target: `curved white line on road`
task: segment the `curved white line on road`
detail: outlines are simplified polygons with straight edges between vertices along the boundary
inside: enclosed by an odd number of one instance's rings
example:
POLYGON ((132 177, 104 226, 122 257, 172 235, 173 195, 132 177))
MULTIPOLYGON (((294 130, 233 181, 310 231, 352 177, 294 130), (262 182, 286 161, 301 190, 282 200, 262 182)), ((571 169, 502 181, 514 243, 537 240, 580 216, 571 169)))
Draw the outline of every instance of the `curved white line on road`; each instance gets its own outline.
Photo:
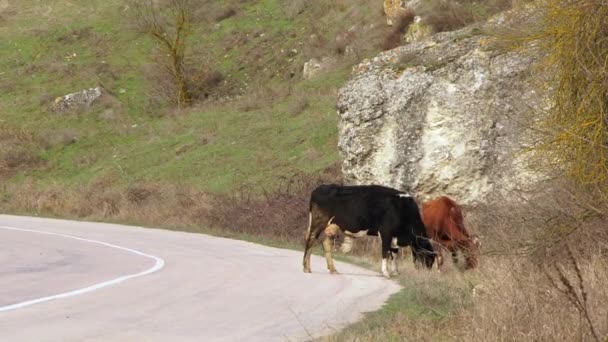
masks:
POLYGON ((26 229, 2 226, 0 226, 0 229, 28 232, 62 237, 82 241, 98 244, 118 249, 155 260, 155 265, 147 270, 137 273, 123 276, 107 281, 99 283, 80 289, 35 299, 0 307, 0 312, 9 311, 44 302, 56 299, 60 299, 83 294, 90 292, 109 286, 117 284, 130 279, 153 273, 163 268, 165 263, 163 259, 158 257, 135 250, 99 241, 72 236, 62 234, 26 229))

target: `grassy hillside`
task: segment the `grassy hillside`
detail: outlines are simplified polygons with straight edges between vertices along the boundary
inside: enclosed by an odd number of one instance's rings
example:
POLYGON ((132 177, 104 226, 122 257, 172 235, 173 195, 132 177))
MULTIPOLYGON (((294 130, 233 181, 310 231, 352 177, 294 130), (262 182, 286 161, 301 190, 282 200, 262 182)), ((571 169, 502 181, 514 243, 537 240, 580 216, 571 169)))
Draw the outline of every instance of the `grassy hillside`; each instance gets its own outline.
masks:
MULTIPOLYGON (((191 109, 175 111, 153 93, 156 43, 135 30, 132 8, 123 1, 91 2, 56 0, 43 3, 26 0, 18 3, 10 0, 0 16, 0 125, 5 167, 0 169, 3 182, 19 184, 28 178, 40 186, 59 185, 72 189, 110 175, 120 184, 126 185, 136 181, 177 182, 208 192, 225 192, 244 183, 271 185, 275 176, 297 171, 310 172, 326 168, 337 161, 335 98, 337 90, 347 77, 351 66, 360 57, 377 52, 377 45, 368 41, 381 29, 362 29, 367 24, 382 24, 381 6, 370 0, 339 4, 330 1, 288 2, 275 0, 218 2, 200 1, 193 14, 195 28, 188 45, 190 61, 202 68, 222 73, 224 82, 211 93, 213 100, 200 101, 191 109), (53 113, 49 108, 57 96, 102 85, 109 92, 88 110, 70 113, 53 113), (330 70, 310 81, 302 80, 302 66, 309 58, 331 56, 337 61, 330 70), (362 46, 352 39, 358 56, 345 56, 335 39, 354 26, 360 31, 362 46), (21 158, 13 156, 26 152, 32 155, 21 158), (16 139, 14 135, 26 135, 28 139, 16 139), (22 152, 9 151, 10 145, 22 152)), ((160 10, 165 4, 157 0, 160 10)))
MULTIPOLYGON (((133 8, 126 1, 44 0, 0 0, 0 211, 130 223, 205 232, 299 248, 307 220, 306 198, 318 181, 317 172, 335 181, 337 160, 336 95, 355 62, 375 54, 395 37, 386 27, 380 0, 233 0, 223 1, 195 0, 194 30, 188 41, 188 63, 222 81, 189 108, 177 110, 158 94, 158 44, 136 31, 133 8), (58 96, 101 85, 107 93, 87 110, 58 113, 50 109, 58 96), (326 71, 311 80, 302 79, 303 64, 311 58, 329 57, 333 61, 326 71), (260 187, 275 189, 266 193, 260 187)), ((467 209, 467 224, 483 237, 480 269, 460 273, 454 266, 442 274, 406 269, 398 279, 405 287, 382 310, 326 340, 350 341, 451 340, 468 341, 489 340, 605 340, 608 329, 608 284, 607 243, 608 207, 597 193, 606 194, 606 81, 606 35, 605 4, 583 0, 568 2, 546 0, 534 25, 515 27, 524 32, 540 25, 541 31, 534 39, 544 39, 550 67, 577 66, 576 73, 555 73, 563 101, 555 113, 562 119, 548 122, 551 133, 545 151, 567 151, 550 162, 574 161, 573 166, 590 165, 602 169, 592 192, 558 177, 518 204, 508 204, 500 193, 483 205, 467 209), (598 157, 573 160, 572 155, 598 157), (591 154, 580 153, 582 147, 591 148, 591 154)), ((419 9, 435 32, 474 22, 511 5, 511 0, 429 0, 419 9)), ((369 238, 355 247, 354 257, 372 262, 368 266, 378 270, 378 241, 369 238)), ((170 0, 153 0, 162 11, 170 0)), ((523 7, 534 1, 518 1, 523 7)))

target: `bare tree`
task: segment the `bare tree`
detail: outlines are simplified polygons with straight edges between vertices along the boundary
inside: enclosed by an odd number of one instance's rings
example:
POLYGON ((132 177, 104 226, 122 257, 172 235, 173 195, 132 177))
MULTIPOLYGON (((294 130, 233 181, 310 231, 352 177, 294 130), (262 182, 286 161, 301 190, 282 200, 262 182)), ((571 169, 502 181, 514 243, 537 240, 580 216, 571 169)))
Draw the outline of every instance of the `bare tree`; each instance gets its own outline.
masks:
POLYGON ((160 62, 163 68, 170 74, 173 79, 173 100, 178 107, 184 107, 188 105, 192 98, 188 87, 185 70, 185 61, 187 45, 187 38, 192 32, 192 7, 189 0, 170 0, 166 10, 160 10, 153 0, 133 0, 131 3, 134 9, 136 22, 138 30, 152 38, 159 43, 159 47, 163 52, 162 56, 167 56, 168 60, 160 62))

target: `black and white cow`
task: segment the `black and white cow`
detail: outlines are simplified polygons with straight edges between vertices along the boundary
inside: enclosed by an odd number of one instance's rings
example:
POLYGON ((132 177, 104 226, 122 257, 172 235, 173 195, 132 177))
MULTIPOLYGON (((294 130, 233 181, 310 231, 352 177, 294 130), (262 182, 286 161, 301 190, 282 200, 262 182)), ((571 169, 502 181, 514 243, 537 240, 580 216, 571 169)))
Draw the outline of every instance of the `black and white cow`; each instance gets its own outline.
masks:
MULTIPOLYGON (((387 262, 391 259, 391 274, 397 274, 396 253, 399 247, 411 246, 415 265, 424 264, 428 269, 432 267, 435 257, 431 243, 428 238, 415 200, 407 194, 391 188, 375 185, 343 186, 331 184, 319 186, 311 192, 310 202, 309 226, 306 235, 306 242, 303 263, 304 272, 310 273, 310 255, 314 243, 325 229, 331 227, 339 228, 346 236, 357 237, 368 235, 373 236, 379 236, 382 242, 382 272, 384 276, 390 277, 387 262)), ((332 254, 332 239, 326 234, 323 245, 329 271, 333 274, 338 273, 333 263, 332 254)))

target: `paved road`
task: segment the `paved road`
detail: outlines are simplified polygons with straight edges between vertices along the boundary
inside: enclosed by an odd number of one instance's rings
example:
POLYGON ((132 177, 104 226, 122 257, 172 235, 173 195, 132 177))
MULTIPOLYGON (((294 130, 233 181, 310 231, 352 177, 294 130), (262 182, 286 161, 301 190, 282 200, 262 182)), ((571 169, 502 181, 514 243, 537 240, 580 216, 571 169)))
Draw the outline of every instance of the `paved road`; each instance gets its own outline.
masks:
POLYGON ((361 312, 378 309, 388 297, 399 289, 395 283, 385 280, 376 273, 342 263, 336 265, 342 276, 327 275, 324 259, 312 256, 313 274, 304 274, 301 269, 301 252, 272 248, 245 242, 180 232, 104 224, 0 215, 0 341, 282 341, 305 340, 329 333, 361 318, 361 312))

